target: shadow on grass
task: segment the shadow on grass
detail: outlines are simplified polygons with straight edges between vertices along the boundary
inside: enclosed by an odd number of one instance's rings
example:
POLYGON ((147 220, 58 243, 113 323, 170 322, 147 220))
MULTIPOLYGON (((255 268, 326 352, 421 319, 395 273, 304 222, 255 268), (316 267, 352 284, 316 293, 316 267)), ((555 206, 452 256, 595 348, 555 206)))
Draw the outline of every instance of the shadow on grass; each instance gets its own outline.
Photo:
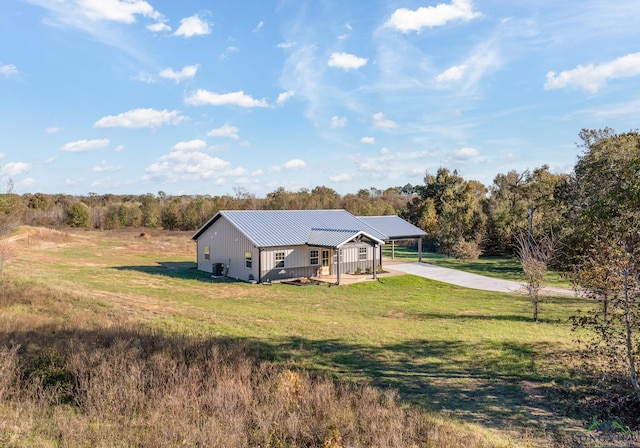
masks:
POLYGON ((193 262, 175 262, 159 261, 156 266, 143 265, 141 266, 123 266, 113 267, 112 269, 124 271, 132 271, 154 275, 159 275, 167 277, 216 283, 236 283, 237 280, 226 277, 221 277, 213 278, 210 273, 197 270, 197 265, 193 262))
MULTIPOLYGON (((550 432, 559 440, 566 435, 567 424, 564 416, 554 412, 555 382, 563 382, 563 378, 546 376, 535 369, 541 347, 511 342, 479 342, 416 340, 380 346, 356 344, 337 339, 315 340, 293 337, 270 340, 247 338, 209 338, 159 334, 146 330, 112 328, 91 330, 78 329, 64 330, 53 326, 40 328, 36 331, 5 331, 0 333, 0 346, 22 346, 22 378, 31 378, 45 367, 55 364, 55 369, 47 367, 44 372, 64 373, 64 358, 80 347, 89 352, 116 346, 121 340, 140 348, 142 357, 151 357, 158 352, 176 353, 239 342, 254 362, 272 361, 293 368, 301 368, 323 374, 327 373, 348 382, 397 389, 404 400, 428 410, 439 411, 463 420, 498 429, 550 432)), ((65 375, 41 379, 59 388, 61 382, 73 383, 73 378, 65 375)), ((548 357, 553 347, 542 347, 548 357)), ((591 418, 585 414, 570 417, 591 418)))
MULTIPOLYGON (((412 315, 420 320, 439 319, 469 320, 470 321, 476 320, 497 321, 526 322, 533 323, 533 319, 531 316, 517 315, 495 315, 473 314, 467 314, 463 313, 457 314, 435 313, 413 313, 412 315)), ((548 323, 553 324, 564 321, 560 319, 548 319, 550 318, 539 317, 538 322, 541 323, 548 323)))

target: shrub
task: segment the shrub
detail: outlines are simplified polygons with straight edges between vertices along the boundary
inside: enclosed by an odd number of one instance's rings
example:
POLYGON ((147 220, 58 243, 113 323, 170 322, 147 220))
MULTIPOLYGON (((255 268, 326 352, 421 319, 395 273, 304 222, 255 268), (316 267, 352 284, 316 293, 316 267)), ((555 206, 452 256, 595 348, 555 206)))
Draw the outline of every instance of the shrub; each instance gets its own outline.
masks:
POLYGON ((455 258, 465 260, 476 260, 481 256, 482 252, 479 245, 476 241, 472 241, 458 240, 453 246, 452 250, 452 254, 455 258))

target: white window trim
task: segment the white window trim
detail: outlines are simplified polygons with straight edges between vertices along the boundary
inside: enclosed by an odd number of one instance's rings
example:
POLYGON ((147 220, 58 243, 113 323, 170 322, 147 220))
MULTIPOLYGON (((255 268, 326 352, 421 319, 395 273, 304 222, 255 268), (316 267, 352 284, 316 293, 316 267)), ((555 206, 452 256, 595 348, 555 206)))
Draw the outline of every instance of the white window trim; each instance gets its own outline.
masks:
POLYGON ((311 249, 309 255, 309 262, 311 266, 319 266, 320 264, 320 251, 315 249, 311 249), (314 257, 313 252, 315 252, 315 256, 314 257), (314 260, 315 258, 315 263, 311 260, 314 260))
POLYGON ((286 252, 284 251, 278 251, 274 253, 275 264, 274 268, 279 268, 283 269, 285 266, 286 252), (281 254, 282 254, 282 259, 280 260, 278 259, 278 255, 281 254), (280 262, 283 265, 279 266, 280 262))

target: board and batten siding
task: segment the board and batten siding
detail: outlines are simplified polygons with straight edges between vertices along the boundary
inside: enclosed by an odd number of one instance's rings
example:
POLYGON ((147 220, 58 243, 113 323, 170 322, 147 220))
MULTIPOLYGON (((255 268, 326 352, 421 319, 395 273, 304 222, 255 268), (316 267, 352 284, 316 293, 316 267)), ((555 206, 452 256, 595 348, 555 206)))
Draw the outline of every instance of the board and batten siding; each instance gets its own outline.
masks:
POLYGON ((198 270, 213 272, 213 265, 217 263, 224 263, 224 274, 229 277, 247 281, 253 279, 258 280, 258 263, 259 252, 252 242, 225 219, 221 217, 206 230, 198 239, 197 250, 198 270), (246 268, 245 257, 246 252, 252 252, 252 268, 246 268), (210 260, 205 260, 205 248, 208 244, 210 248, 210 260))
MULTIPOLYGON (((342 248, 341 259, 341 271, 344 273, 354 273, 359 268, 364 272, 368 267, 373 268, 372 263, 374 246, 359 244, 347 244, 342 248), (366 259, 362 260, 359 259, 359 251, 360 247, 366 248, 366 259)), ((376 257, 376 264, 380 264, 380 260, 376 257)))
MULTIPOLYGON (((260 264, 261 268, 260 277, 260 281, 275 281, 294 278, 307 278, 317 276, 320 265, 310 266, 310 250, 320 250, 320 248, 313 248, 306 246, 287 246, 285 247, 275 247, 263 249, 260 256, 260 264), (276 268, 276 253, 284 251, 284 267, 276 268)), ((320 251, 318 259, 320 262, 320 251)))

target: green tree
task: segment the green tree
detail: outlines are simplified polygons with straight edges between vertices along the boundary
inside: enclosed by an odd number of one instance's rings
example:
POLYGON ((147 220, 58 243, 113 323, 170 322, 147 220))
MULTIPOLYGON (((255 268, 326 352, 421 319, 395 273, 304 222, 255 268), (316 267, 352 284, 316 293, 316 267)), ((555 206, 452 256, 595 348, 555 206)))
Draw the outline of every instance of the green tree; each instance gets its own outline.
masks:
POLYGON ((576 164, 574 182, 576 215, 578 219, 574 241, 578 242, 575 270, 576 282, 597 304, 593 309, 573 318, 576 326, 590 329, 592 336, 588 346, 589 352, 598 356, 605 356, 608 362, 597 364, 609 377, 623 375, 628 379, 638 400, 640 400, 640 385, 638 376, 640 351, 640 246, 640 134, 633 132, 618 134, 609 128, 602 130, 583 130, 580 135, 584 152, 576 164))
POLYGON ((465 253, 478 252, 469 250, 469 242, 477 246, 484 236, 486 217, 482 209, 482 201, 487 190, 478 181, 466 181, 455 169, 452 173, 446 168, 439 168, 434 176, 427 172, 424 179, 425 185, 415 187, 420 199, 414 198, 410 203, 412 222, 427 231, 438 246, 440 252, 450 254, 454 253, 457 246, 465 246, 465 253))
POLYGON ((88 206, 83 203, 79 201, 75 201, 77 202, 73 202, 66 212, 66 222, 70 227, 81 228, 88 228, 90 224, 90 217, 89 210, 88 206))
POLYGON ((142 226, 149 228, 154 228, 158 227, 160 220, 160 204, 158 200, 151 194, 146 194, 141 197, 141 203, 140 207, 142 215, 142 226))
POLYGON ((549 166, 544 165, 531 171, 527 170, 520 172, 514 170, 496 175, 489 189, 489 198, 483 203, 487 218, 487 238, 485 242, 486 251, 493 254, 512 253, 517 247, 517 238, 520 233, 527 232, 530 222, 533 236, 542 236, 552 233, 556 241, 561 241, 571 228, 566 218, 568 199, 565 191, 570 178, 569 174, 555 174, 550 172, 549 166))
POLYGON ((161 224, 163 228, 170 230, 174 230, 178 229, 179 221, 180 198, 174 198, 167 201, 162 208, 161 213, 161 224))

